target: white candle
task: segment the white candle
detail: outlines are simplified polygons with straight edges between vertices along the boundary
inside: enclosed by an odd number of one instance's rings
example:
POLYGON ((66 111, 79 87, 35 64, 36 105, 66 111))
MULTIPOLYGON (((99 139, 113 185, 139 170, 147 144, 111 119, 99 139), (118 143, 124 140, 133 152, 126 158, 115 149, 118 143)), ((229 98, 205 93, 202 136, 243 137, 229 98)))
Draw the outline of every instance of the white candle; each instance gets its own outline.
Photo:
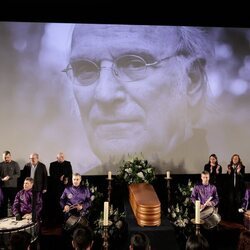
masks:
POLYGON ((108 180, 111 180, 112 172, 110 171, 108 171, 108 180))
POLYGON ((167 171, 166 174, 167 179, 170 179, 170 171, 167 171))
POLYGON ((109 202, 104 202, 104 211, 103 224, 104 226, 108 226, 108 222, 109 212, 109 202))
POLYGON ((201 201, 197 200, 195 202, 195 223, 199 224, 200 222, 200 202, 201 201))

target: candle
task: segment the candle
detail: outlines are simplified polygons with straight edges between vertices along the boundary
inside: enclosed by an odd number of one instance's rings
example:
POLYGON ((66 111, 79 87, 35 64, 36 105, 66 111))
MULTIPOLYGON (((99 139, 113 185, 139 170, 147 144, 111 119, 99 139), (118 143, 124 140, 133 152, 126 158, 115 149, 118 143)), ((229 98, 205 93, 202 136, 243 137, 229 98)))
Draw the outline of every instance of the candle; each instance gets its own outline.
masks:
POLYGON ((110 171, 108 171, 108 180, 111 180, 112 172, 110 171))
POLYGON ((200 202, 201 201, 197 200, 195 202, 195 223, 200 224, 200 202))
POLYGON ((109 202, 104 202, 104 211, 103 224, 104 226, 108 226, 108 222, 109 212, 109 202))
POLYGON ((170 171, 167 171, 166 174, 167 179, 170 179, 170 171))

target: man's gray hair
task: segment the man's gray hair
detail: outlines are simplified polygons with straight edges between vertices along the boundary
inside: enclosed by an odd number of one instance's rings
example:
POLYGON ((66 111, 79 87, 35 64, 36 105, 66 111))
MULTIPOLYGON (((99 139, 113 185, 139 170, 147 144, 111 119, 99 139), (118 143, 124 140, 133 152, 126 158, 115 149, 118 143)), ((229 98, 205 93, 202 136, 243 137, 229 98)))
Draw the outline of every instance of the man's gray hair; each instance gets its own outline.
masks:
POLYGON ((177 53, 189 56, 193 56, 205 59, 207 60, 213 53, 212 43, 208 36, 208 34, 205 28, 193 27, 192 27, 181 26, 177 27, 177 33, 180 39, 177 49, 177 53))

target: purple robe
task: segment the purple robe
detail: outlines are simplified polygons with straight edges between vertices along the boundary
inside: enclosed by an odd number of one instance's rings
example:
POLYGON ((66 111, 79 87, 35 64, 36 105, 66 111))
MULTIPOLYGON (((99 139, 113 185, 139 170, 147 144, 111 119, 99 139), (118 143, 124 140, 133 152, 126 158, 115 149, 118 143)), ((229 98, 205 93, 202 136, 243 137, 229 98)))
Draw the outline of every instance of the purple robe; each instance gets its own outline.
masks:
MULTIPOLYGON (((12 211, 15 216, 16 216, 19 214, 22 216, 28 213, 32 213, 32 189, 26 191, 23 189, 16 194, 14 202, 12 207, 12 211)), ((36 212, 37 216, 39 216, 42 209, 42 202, 41 197, 37 196, 36 207, 36 212)))
POLYGON ((1 187, 0 188, 0 208, 3 203, 3 199, 4 201, 3 197, 4 199, 3 194, 1 187))
POLYGON ((91 204, 90 195, 91 197, 90 192, 88 188, 84 186, 79 185, 81 186, 76 187, 72 185, 73 186, 67 187, 65 188, 62 195, 61 194, 60 203, 61 207, 64 208, 66 204, 67 205, 70 205, 69 206, 77 204, 82 204, 83 206, 81 213, 86 213, 87 210, 90 206, 91 204))
POLYGON ((242 207, 246 210, 248 210, 249 203, 250 197, 250 188, 247 188, 245 192, 245 195, 244 195, 242 207))
POLYGON ((196 184, 193 190, 192 189, 191 199, 194 204, 195 202, 195 200, 199 200, 202 205, 211 197, 211 202, 213 206, 217 206, 219 202, 219 199, 216 187, 214 185, 210 184, 206 185, 200 184, 197 185, 196 184))

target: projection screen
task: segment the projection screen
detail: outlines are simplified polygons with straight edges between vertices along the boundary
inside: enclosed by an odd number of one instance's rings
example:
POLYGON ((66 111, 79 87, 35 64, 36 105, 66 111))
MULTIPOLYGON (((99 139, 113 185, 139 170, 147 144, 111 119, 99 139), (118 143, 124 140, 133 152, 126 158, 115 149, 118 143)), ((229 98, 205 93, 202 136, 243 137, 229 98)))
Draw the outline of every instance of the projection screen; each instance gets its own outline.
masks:
POLYGON ((88 175, 101 175, 110 170, 116 175, 121 160, 137 156, 147 158, 156 168, 158 174, 163 174, 168 170, 175 174, 200 173, 207 162, 210 154, 215 153, 225 173, 232 155, 238 153, 248 173, 250 166, 249 144, 250 132, 249 128, 250 120, 250 28, 194 27, 174 26, 87 24, 0 22, 0 29, 0 96, 1 132, 0 147, 2 151, 9 150, 22 169, 32 152, 36 152, 48 168, 50 162, 54 161, 58 152, 64 152, 66 159, 71 161, 74 171, 88 175))

